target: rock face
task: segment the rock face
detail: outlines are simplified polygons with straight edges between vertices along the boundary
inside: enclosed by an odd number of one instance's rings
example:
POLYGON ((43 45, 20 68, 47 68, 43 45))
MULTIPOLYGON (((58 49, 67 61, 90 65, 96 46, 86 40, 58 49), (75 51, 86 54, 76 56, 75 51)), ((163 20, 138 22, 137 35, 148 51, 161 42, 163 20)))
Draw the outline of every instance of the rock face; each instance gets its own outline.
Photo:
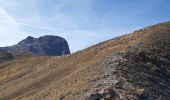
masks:
POLYGON ((21 41, 17 44, 9 47, 2 47, 1 46, 0 51, 11 53, 14 55, 29 54, 41 55, 48 56, 60 56, 70 54, 70 52, 69 47, 67 42, 64 38, 57 36, 45 36, 37 38, 36 38, 29 36, 27 38, 21 41))

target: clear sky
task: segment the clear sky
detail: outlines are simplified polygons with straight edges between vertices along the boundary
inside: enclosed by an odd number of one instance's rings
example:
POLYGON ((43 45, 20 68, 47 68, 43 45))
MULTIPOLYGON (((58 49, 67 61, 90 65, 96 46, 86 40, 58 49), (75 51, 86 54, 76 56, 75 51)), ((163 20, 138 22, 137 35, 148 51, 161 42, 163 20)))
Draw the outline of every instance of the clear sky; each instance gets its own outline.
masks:
POLYGON ((99 42, 119 36, 123 34, 135 31, 137 29, 150 25, 161 22, 170 21, 170 0, 0 0, 0 46, 7 46, 15 44, 28 36, 32 36, 37 37, 45 35, 57 35, 63 37, 69 42, 70 48, 72 52, 83 49, 99 42))

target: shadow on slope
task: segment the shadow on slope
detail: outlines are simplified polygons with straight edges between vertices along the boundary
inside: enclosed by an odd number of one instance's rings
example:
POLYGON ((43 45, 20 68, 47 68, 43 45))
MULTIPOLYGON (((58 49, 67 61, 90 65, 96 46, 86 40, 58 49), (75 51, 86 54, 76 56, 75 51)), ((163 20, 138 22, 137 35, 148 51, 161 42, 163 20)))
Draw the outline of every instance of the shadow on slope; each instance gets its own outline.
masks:
POLYGON ((161 100, 169 100, 170 98, 170 48, 170 23, 163 23, 155 26, 150 27, 147 29, 149 30, 142 34, 146 34, 145 35, 139 42, 139 43, 126 49, 126 50, 122 55, 122 56, 124 60, 119 60, 120 66, 119 64, 118 69, 127 80, 132 83, 135 87, 140 89, 144 89, 144 91, 138 96, 142 99, 145 100, 149 100, 153 98, 161 100))

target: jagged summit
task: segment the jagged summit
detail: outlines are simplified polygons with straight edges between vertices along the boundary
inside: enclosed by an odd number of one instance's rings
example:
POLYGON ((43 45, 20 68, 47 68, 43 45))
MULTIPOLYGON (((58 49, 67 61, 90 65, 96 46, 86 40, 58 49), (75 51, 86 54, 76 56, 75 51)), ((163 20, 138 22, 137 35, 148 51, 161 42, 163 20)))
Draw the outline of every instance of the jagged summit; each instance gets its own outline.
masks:
POLYGON ((31 43, 35 41, 35 38, 31 36, 28 36, 27 38, 19 42, 19 44, 26 44, 31 43))

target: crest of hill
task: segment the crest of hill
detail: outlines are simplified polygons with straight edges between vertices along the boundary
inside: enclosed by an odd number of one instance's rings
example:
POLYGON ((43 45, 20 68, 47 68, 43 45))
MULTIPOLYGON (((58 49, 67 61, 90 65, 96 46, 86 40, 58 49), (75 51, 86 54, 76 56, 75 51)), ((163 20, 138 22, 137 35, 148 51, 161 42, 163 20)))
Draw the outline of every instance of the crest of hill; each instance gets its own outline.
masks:
MULTIPOLYGON (((155 99, 159 98, 161 100, 169 100, 170 98, 169 93, 170 95, 170 88, 169 90, 170 84, 170 79, 169 81, 170 73, 170 26, 170 22, 166 22, 149 27, 143 29, 135 32, 134 35, 138 35, 141 34, 142 36, 135 45, 132 45, 125 50, 122 54, 122 58, 120 58, 124 60, 119 60, 119 64, 117 68, 124 78, 125 77, 129 82, 129 83, 133 84, 133 87, 144 91, 138 96, 145 100, 149 99, 155 99)), ((130 91, 133 92, 134 90, 130 91)))

